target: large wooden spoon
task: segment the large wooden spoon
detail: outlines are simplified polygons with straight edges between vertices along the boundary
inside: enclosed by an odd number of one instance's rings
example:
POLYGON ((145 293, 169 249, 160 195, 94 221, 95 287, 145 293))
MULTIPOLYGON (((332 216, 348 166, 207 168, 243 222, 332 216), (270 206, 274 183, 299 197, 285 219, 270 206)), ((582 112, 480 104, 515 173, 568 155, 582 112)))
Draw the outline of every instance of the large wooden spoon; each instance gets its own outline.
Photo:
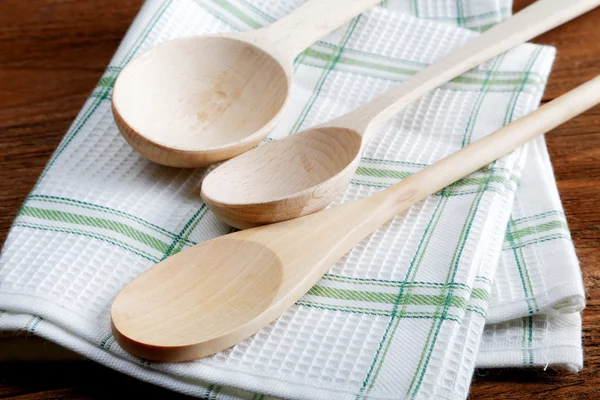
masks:
POLYGON ((202 185, 201 194, 208 206, 222 221, 241 229, 295 218, 323 209, 344 191, 358 165, 362 151, 374 133, 402 108, 428 92, 485 61, 507 50, 563 23, 599 5, 600 0, 539 0, 510 19, 494 27, 375 100, 337 119, 249 151, 221 165, 205 177, 202 185))
POLYGON ((263 226, 219 237, 190 248, 154 266, 129 283, 116 297, 111 309, 112 327, 116 340, 128 352, 147 359, 163 361, 180 361, 203 357, 227 348, 250 336, 280 315, 306 292, 333 264, 356 244, 384 223, 420 200, 482 167, 600 102, 600 75, 594 79, 511 124, 422 170, 390 188, 371 196, 293 220, 263 226))
POLYGON ((292 83, 294 58, 309 45, 381 0, 311 0, 287 16, 267 27, 253 31, 177 39, 154 47, 128 64, 119 75, 115 83, 112 100, 113 112, 118 128, 131 146, 148 159, 166 165, 178 167, 199 167, 230 158, 252 148, 269 134, 275 125, 287 100, 292 83))

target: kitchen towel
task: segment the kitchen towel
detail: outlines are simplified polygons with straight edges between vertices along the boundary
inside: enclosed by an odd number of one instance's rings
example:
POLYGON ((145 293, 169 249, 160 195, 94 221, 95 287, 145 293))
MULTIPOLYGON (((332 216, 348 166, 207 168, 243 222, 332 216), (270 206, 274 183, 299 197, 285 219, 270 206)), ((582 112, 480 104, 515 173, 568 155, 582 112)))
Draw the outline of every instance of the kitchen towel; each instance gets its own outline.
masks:
MULTIPOLYGON (((584 303, 583 285, 543 139, 537 140, 416 205, 368 237, 345 256, 307 294, 277 320, 237 346, 205 359, 184 363, 155 363, 133 357, 122 351, 110 333, 109 314, 111 300, 126 283, 160 260, 192 245, 231 231, 205 208, 198 194, 204 171, 167 168, 149 162, 135 153, 119 135, 110 111, 110 94, 115 78, 129 60, 152 45, 181 36, 258 28, 286 14, 303 1, 249 0, 146 1, 101 80, 56 151, 17 216, 0 257, 0 325, 0 330, 22 330, 39 335, 124 373, 195 396, 217 398, 260 398, 264 396, 314 399, 465 398, 475 366, 560 366, 577 371, 582 366, 580 311, 584 303)), ((510 1, 388 0, 313 45, 297 59, 291 101, 271 138, 277 139, 348 112, 415 73, 477 34, 470 30, 482 30, 510 15, 510 1)), ((465 74, 407 107, 370 142, 355 176, 339 203, 370 195, 537 108, 556 52, 552 47, 525 44, 465 74)))

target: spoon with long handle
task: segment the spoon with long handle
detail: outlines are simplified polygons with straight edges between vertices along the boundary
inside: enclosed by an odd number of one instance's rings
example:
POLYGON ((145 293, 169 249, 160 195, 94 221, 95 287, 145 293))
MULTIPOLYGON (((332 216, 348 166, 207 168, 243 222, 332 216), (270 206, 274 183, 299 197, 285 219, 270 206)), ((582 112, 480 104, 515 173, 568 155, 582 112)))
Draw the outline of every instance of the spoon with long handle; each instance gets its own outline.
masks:
POLYGON ((533 138, 550 130, 600 102, 600 75, 528 115, 446 157, 387 189, 371 196, 296 219, 237 232, 207 241, 179 253, 154 266, 129 283, 116 297, 111 309, 112 329, 118 343, 128 352, 147 359, 163 361, 181 361, 203 357, 225 349, 250 336, 279 316, 313 286, 330 267, 356 244, 387 221, 414 204, 515 149, 533 138))
POLYGON ((561 24, 599 5, 600 0, 539 0, 508 20, 495 26, 376 99, 345 115, 321 125, 270 143, 247 152, 221 165, 206 176, 202 184, 201 194, 207 205, 222 221, 241 229, 295 218, 323 209, 342 193, 358 167, 362 151, 375 132, 401 109, 425 94, 485 61, 561 24))
POLYGON ((199 167, 230 158, 252 148, 269 134, 277 122, 286 103, 292 86, 294 58, 311 44, 382 0, 310 0, 280 20, 265 28, 247 32, 192 37, 173 40, 156 46, 133 60, 120 73, 115 83, 112 99, 113 114, 119 130, 131 146, 146 158, 161 164, 178 167, 199 167))

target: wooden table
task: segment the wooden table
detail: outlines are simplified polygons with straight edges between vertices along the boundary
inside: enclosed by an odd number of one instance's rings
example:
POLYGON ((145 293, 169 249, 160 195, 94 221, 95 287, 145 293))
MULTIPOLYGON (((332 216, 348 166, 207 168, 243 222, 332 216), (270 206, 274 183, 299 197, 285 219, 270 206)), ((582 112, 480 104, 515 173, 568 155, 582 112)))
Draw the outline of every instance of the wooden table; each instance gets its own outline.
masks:
MULTIPOLYGON (((0 0, 0 243, 4 242, 11 222, 50 156, 99 78, 140 6, 143 0, 0 0)), ((493 370, 477 371, 471 391, 471 398, 501 397, 507 399, 538 398, 600 398, 600 106, 553 131, 548 137, 548 144, 568 220, 581 262, 588 295, 588 304, 584 314, 585 367, 579 375, 535 370, 493 370)), ((135 380, 90 362, 81 361, 69 364, 45 363, 0 363, 0 397, 15 396, 23 399, 60 398, 112 398, 118 395, 183 397, 135 380)), ((536 42, 558 47, 558 55, 544 98, 548 101, 600 73, 600 8, 539 38, 536 42)), ((532 0, 515 0, 515 12, 528 4, 532 0)))

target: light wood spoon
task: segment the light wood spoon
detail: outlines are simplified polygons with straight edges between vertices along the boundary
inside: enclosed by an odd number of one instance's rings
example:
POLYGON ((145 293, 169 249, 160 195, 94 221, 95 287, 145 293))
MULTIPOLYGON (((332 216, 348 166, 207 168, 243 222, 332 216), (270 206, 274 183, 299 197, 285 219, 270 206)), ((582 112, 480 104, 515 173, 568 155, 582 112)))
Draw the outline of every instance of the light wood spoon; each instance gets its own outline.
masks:
POLYGON ((158 45, 136 58, 125 67, 116 80, 112 97, 112 109, 117 126, 129 144, 146 158, 161 164, 178 167, 199 167, 230 158, 252 148, 269 134, 277 122, 287 101, 292 84, 294 58, 309 45, 381 0, 313 0, 307 2, 287 16, 265 28, 252 31, 177 39, 158 45))
POLYGON ((354 201, 297 219, 241 231, 213 239, 176 254, 146 271, 126 286, 114 300, 111 311, 112 329, 118 343, 128 352, 147 359, 163 361, 182 361, 206 356, 225 349, 250 336, 275 319, 310 289, 327 270, 356 244, 387 221, 421 200, 515 149, 531 139, 546 132, 600 102, 600 76, 590 81, 511 124, 422 170, 390 188, 369 197, 354 201))
POLYGON ((444 83, 501 53, 559 25, 599 5, 600 0, 539 0, 510 19, 492 28, 388 92, 352 112, 327 123, 267 144, 252 150, 221 165, 206 176, 202 184, 201 195, 212 212, 225 223, 241 229, 295 218, 323 209, 343 192, 359 164, 361 153, 374 133, 403 107, 444 83))

